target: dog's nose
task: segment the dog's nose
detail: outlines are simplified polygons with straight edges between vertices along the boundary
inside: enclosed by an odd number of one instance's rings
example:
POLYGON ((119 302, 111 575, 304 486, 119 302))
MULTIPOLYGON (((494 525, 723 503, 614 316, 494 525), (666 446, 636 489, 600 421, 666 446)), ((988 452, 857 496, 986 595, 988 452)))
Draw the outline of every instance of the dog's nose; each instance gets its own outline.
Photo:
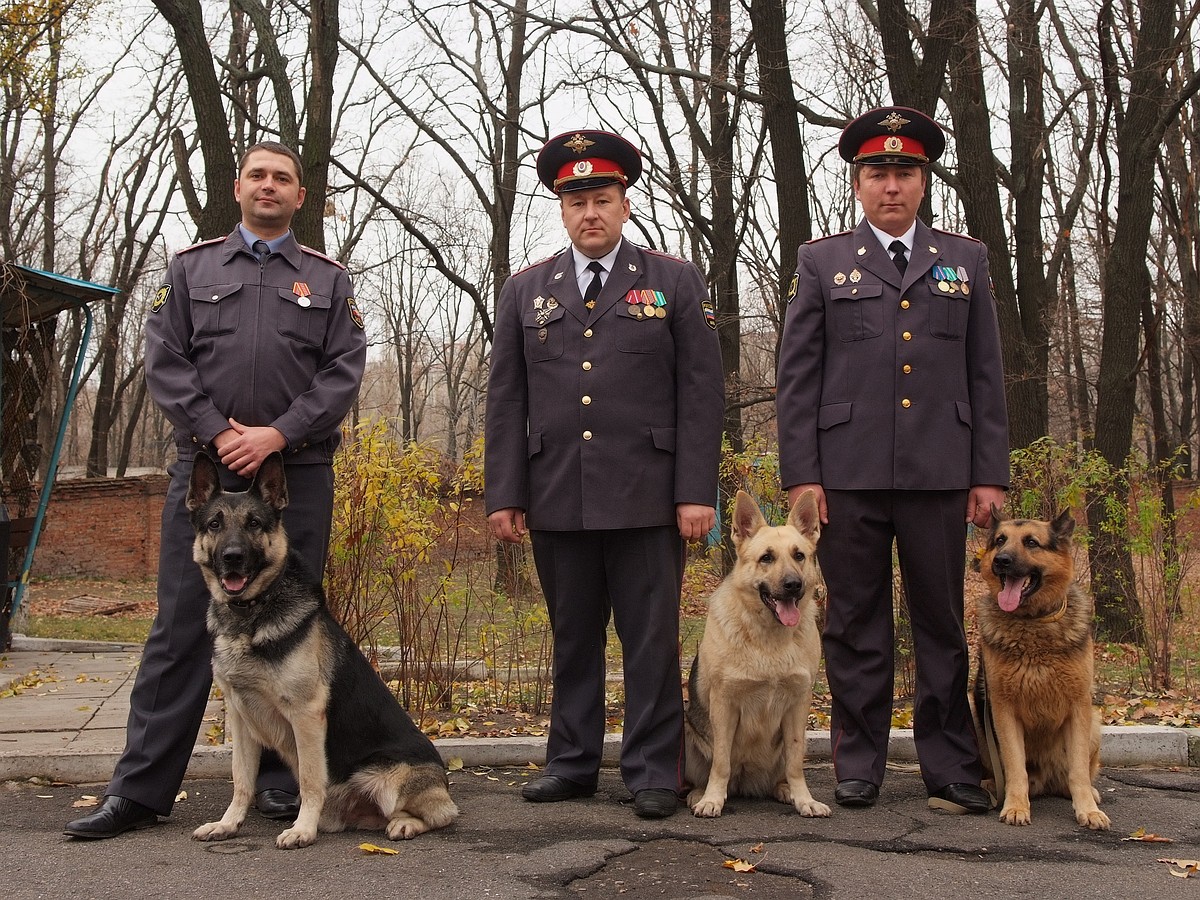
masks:
POLYGON ((221 554, 222 562, 231 567, 236 567, 241 565, 246 555, 241 547, 231 547, 223 550, 221 554))
POLYGON ((786 575, 783 579, 783 588, 789 595, 803 592, 804 584, 803 578, 795 575, 786 575))

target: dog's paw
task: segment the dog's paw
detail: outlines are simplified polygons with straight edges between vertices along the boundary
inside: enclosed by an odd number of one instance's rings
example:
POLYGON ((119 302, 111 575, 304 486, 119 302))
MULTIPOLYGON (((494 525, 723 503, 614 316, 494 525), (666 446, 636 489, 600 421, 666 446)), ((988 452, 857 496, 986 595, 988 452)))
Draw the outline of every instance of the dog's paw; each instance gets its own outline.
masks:
POLYGON ((394 817, 388 824, 386 832, 389 838, 394 841, 403 840, 409 840, 429 830, 425 822, 415 817, 407 815, 394 817))
POLYGON ((1000 814, 1000 820, 1005 824, 1017 826, 1023 826, 1031 823, 1031 816, 1029 806, 1006 805, 1002 810, 1000 814))
POLYGON ((316 841, 317 833, 315 829, 305 829, 294 826, 280 833, 275 841, 278 849, 295 849, 310 846, 316 841))
POLYGON ((236 836, 238 829, 236 825, 228 825, 222 821, 217 821, 204 824, 193 831, 192 838, 199 841, 220 841, 236 836))
POLYGON ((712 818, 721 817, 723 810, 724 800, 720 798, 715 798, 701 797, 692 807, 693 815, 697 817, 712 818))
POLYGON ((818 801, 810 797, 806 799, 802 798, 794 801, 793 806, 800 815, 806 817, 827 817, 831 816, 831 808, 825 804, 818 801))
POLYGON ((1109 817, 1103 812, 1098 809, 1093 810, 1076 810, 1076 820, 1079 825, 1087 827, 1092 830, 1109 830, 1111 823, 1109 817))

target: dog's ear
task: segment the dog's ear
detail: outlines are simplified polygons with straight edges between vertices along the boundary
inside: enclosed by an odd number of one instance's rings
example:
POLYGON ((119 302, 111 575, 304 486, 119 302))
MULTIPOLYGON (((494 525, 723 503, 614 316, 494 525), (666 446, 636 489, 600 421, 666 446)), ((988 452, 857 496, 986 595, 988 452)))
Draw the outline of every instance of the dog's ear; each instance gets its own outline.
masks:
POLYGON ((205 453, 201 451, 196 454, 194 460, 185 502, 186 508, 192 513, 206 504, 214 497, 222 493, 222 488, 216 463, 205 453))
POLYGON ((739 490, 736 497, 734 515, 731 530, 731 535, 735 545, 755 534, 758 530, 766 525, 766 521, 754 499, 743 490, 739 490))
POLYGON ((250 491, 256 494, 276 511, 281 511, 287 507, 289 501, 283 459, 281 453, 273 452, 263 461, 255 475, 250 491))
POLYGON ((789 512, 788 522, 799 531, 815 543, 820 538, 820 522, 819 509, 815 492, 811 489, 805 489, 789 512))
POLYGON ((1066 541, 1070 539, 1073 534, 1076 524, 1075 520, 1071 515, 1069 509, 1062 511, 1052 522, 1050 526, 1051 532, 1056 541, 1066 541))

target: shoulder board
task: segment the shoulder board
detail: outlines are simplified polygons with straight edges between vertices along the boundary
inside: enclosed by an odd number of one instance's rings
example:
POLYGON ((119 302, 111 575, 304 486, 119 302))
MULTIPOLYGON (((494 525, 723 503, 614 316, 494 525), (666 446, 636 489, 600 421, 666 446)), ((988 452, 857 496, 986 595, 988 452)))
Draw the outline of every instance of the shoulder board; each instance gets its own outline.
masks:
POLYGON ((299 246, 302 252, 321 259, 330 263, 343 270, 348 269, 345 265, 321 252, 307 246, 300 244, 299 246))
POLYGON ((806 244, 815 244, 832 238, 839 237, 853 233, 852 230, 847 230, 839 233, 820 236, 806 241, 806 244))
POLYGON ((675 255, 649 248, 639 247, 642 252, 648 255, 660 258, 663 258, 678 262, 688 262, 682 258, 675 255))
POLYGON ((519 275, 548 263, 557 258, 559 254, 555 254, 540 260, 532 263, 511 274, 514 276, 519 275))
POLYGON ((930 230, 935 233, 949 236, 950 237, 959 238, 976 243, 982 243, 981 240, 970 235, 958 232, 952 232, 935 228, 931 228, 930 230))
POLYGON ((198 249, 198 248, 215 244, 223 244, 228 238, 228 236, 222 236, 197 243, 177 251, 180 254, 186 253, 198 249))

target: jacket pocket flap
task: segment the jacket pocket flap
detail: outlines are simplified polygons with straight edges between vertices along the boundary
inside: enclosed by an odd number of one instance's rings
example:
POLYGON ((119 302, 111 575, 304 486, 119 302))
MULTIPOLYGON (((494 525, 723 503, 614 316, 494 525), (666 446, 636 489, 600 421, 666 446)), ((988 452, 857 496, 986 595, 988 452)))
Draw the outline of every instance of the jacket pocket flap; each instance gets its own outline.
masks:
POLYGON ((852 402, 844 402, 824 405, 820 407, 818 415, 818 428, 823 430, 849 421, 851 417, 852 402))
POLYGON ((858 300, 879 297, 883 290, 883 284, 867 284, 849 285, 832 288, 830 294, 831 300, 858 300))
POLYGON ((303 308, 329 309, 331 304, 331 298, 314 293, 301 296, 296 294, 293 289, 279 288, 279 296, 284 300, 303 308))
POLYGON ((241 282, 233 284, 218 284, 188 288, 191 301, 215 303, 238 291, 244 286, 241 282))

